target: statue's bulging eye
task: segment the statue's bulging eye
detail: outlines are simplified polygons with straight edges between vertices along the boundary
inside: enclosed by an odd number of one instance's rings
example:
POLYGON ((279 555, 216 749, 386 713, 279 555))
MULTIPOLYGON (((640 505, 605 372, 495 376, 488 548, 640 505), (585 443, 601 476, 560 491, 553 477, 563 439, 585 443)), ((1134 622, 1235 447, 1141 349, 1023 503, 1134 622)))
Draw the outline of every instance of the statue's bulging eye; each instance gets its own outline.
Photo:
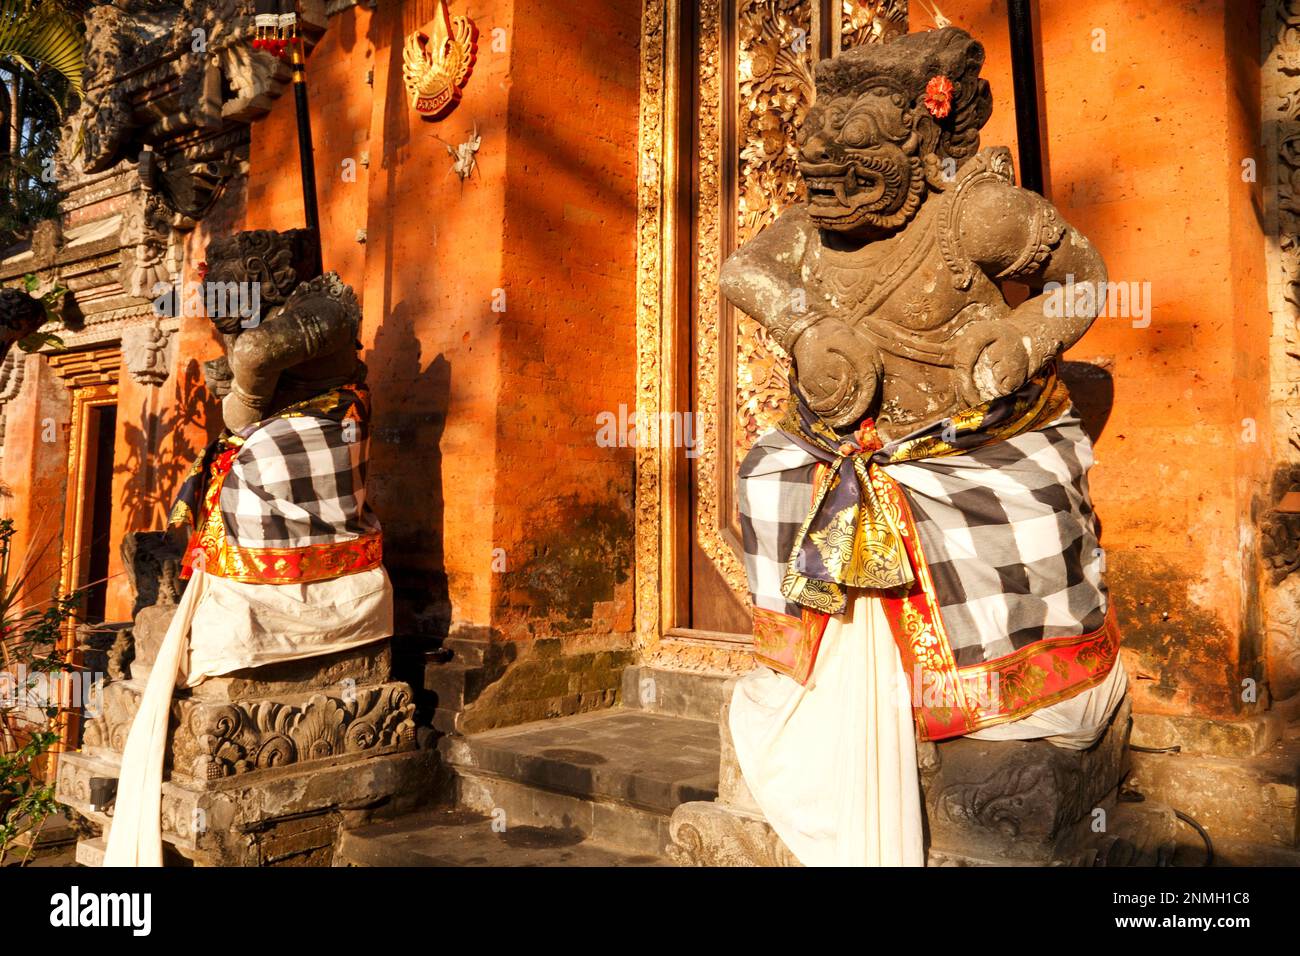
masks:
POLYGON ((811 139, 815 132, 819 131, 822 127, 822 111, 816 111, 810 113, 796 131, 796 143, 801 147, 805 145, 811 139))
POLYGON ((864 147, 872 140, 873 126, 867 119, 860 117, 855 117, 846 123, 840 137, 844 144, 851 147, 864 147))

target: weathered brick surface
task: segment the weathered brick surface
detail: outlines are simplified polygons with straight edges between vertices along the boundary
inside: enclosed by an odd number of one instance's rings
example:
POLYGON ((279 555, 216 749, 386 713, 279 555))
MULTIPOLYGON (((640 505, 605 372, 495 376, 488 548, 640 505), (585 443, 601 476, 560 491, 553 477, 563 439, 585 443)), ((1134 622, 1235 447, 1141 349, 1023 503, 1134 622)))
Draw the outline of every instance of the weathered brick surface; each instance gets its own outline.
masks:
MULTIPOLYGON (((625 654, 632 629, 634 450, 596 445, 595 415, 635 403, 635 232, 640 4, 632 0, 457 0, 481 28, 479 60, 460 107, 444 121, 429 124, 412 113, 401 82, 401 41, 428 14, 426 3, 361 4, 336 15, 309 63, 325 262, 355 288, 365 308, 361 339, 376 402, 370 492, 386 531, 386 560, 399 594, 399 632, 432 635, 476 629, 523 647, 500 681, 517 693, 479 696, 482 718, 495 722, 599 707, 616 692, 601 653, 625 654), (479 172, 463 185, 451 172, 445 143, 461 143, 477 123, 479 172), (546 667, 537 640, 560 639, 564 651, 546 667)), ((1253 6, 1218 0, 1103 0, 1090 4, 1045 3, 1040 20, 1051 199, 1104 253, 1114 281, 1153 283, 1151 326, 1104 318, 1069 357, 1095 367, 1079 386, 1078 400, 1099 435, 1092 483, 1139 711, 1239 715, 1239 681, 1257 673, 1260 631, 1252 517, 1275 450, 1267 400, 1269 339, 1259 185, 1241 181, 1240 161, 1259 153, 1258 24, 1253 6), (1257 423, 1257 441, 1243 443, 1243 419, 1257 423), (1106 30, 1106 53, 1091 49, 1095 29, 1106 30)), ((182 474, 218 425, 201 383, 201 362, 220 353, 205 319, 182 321, 172 379, 160 390, 121 385, 114 534, 157 526, 182 474)), ((6 411, 8 437, 0 477, 12 491, 2 509, 19 520, 19 553, 61 523, 66 469, 66 391, 39 369, 6 411), (58 423, 58 441, 39 441, 46 416, 58 423)), ((289 228, 302 223, 292 97, 286 94, 253 126, 247 183, 238 180, 186 244, 186 279, 194 279, 210 237, 239 228, 289 228)), ((1003 0, 948 0, 943 12, 985 42, 996 107, 984 141, 1016 145, 1003 0)), ((125 618, 128 596, 120 576, 109 587, 109 617, 125 618)), ((104 212, 89 207, 74 214, 67 227, 104 212)))
MULTIPOLYGON (((398 630, 440 633, 487 627, 498 641, 605 636, 598 649, 558 657, 560 648, 523 650, 518 671, 501 679, 510 690, 491 697, 502 714, 482 720, 528 719, 607 706, 615 698, 632 626, 632 449, 596 446, 597 413, 635 402, 635 219, 640 3, 516 3, 493 0, 464 5, 481 30, 477 63, 460 107, 441 123, 422 122, 411 110, 401 80, 401 42, 419 18, 419 3, 354 8, 338 16, 309 64, 326 261, 364 298, 363 346, 376 407, 369 494, 386 531, 385 559, 398 591, 398 630), (476 175, 463 184, 452 174, 445 144, 462 142, 476 125, 482 138, 476 175), (336 174, 344 158, 368 149, 371 164, 350 184, 336 174), (355 243, 356 228, 368 230, 364 248, 355 243)), ((286 97, 253 132, 247 227, 288 227, 301 215, 294 162, 293 105, 286 97)))
MULTIPOLYGON (((1241 678, 1258 675, 1259 627, 1252 507, 1266 480, 1272 449, 1267 392, 1270 318, 1266 305, 1260 186, 1242 181, 1240 162, 1259 154, 1258 20, 1254 5, 1208 0, 1173 5, 1152 0, 1106 0, 1089 4, 1045 3, 1041 12, 1043 95, 1051 199, 1104 253, 1112 282, 1150 282, 1153 304, 1148 328, 1135 328, 1130 318, 1102 318, 1068 357, 1105 368, 1079 402, 1103 413, 1089 416, 1101 429, 1091 487, 1103 534, 1138 710, 1163 713, 1238 714, 1241 678), (1257 423, 1258 441, 1242 442, 1244 418, 1257 423), (1094 52, 1095 30, 1105 30, 1106 52, 1094 52)), ((983 142, 1016 145, 1005 4, 991 0, 952 0, 943 13, 985 43, 996 106, 983 142)), ((923 12, 913 12, 913 28, 928 26, 923 12)))

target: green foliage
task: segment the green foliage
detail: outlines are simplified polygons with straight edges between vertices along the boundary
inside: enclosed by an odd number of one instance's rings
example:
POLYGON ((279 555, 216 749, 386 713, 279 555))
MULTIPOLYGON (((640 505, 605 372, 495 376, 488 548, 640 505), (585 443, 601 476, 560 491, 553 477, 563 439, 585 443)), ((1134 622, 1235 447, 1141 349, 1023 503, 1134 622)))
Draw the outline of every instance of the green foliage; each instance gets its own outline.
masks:
POLYGON ((33 707, 27 701, 35 674, 57 674, 65 669, 56 648, 60 633, 75 616, 81 595, 57 596, 42 604, 24 606, 19 601, 29 599, 35 566, 46 549, 36 549, 16 572, 11 569, 11 546, 15 531, 12 519, 0 519, 0 667, 5 673, 0 685, 0 865, 16 836, 30 829, 38 829, 49 815, 57 810, 53 782, 42 779, 37 769, 59 738, 52 725, 58 710, 47 701, 37 701, 33 707), (26 676, 25 686, 17 686, 19 674, 26 676))
POLYGON ((31 74, 37 74, 44 68, 53 70, 63 77, 72 93, 80 96, 85 65, 80 22, 68 6, 55 0, 0 0, 0 57, 11 59, 31 74))
MULTIPOLYGON (((57 283, 39 296, 46 313, 46 322, 60 320, 62 304, 69 288, 57 283)), ((34 352, 45 346, 60 348, 65 344, 60 337, 52 333, 38 330, 17 342, 18 347, 25 352, 34 352)), ((24 287, 28 293, 35 293, 40 285, 40 280, 36 275, 29 273, 23 276, 24 287)))
POLYGON ((75 0, 0 0, 0 249, 25 236, 35 223, 57 216, 59 196, 53 161, 67 112, 83 93, 84 57, 84 14, 88 4, 75 0))

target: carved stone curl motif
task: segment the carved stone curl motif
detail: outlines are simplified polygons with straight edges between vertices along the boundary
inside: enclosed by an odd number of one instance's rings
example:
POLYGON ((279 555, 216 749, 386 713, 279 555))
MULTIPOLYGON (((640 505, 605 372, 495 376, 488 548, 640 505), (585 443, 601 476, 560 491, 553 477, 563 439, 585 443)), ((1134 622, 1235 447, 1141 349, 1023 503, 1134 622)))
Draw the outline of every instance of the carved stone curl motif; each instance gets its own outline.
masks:
POLYGON ((357 688, 353 694, 339 697, 316 695, 300 705, 264 700, 198 707, 190 714, 189 729, 199 751, 192 759, 192 776, 208 780, 302 762, 410 744, 415 740, 414 706, 409 688, 404 684, 357 688))

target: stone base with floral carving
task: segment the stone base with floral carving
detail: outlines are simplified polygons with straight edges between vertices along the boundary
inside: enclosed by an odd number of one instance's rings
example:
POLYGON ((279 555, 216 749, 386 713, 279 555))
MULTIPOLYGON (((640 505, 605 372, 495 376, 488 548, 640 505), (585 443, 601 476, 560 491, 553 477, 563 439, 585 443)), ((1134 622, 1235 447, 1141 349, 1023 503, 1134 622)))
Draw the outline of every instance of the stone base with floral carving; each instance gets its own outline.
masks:
MULTIPOLYGON (((327 864, 339 825, 376 807, 394 808, 434 792, 435 754, 417 750, 413 700, 409 685, 388 680, 391 656, 387 640, 354 650, 236 672, 176 693, 167 747, 163 802, 164 841, 185 858, 204 865, 258 865, 277 862, 278 854, 327 864), (271 837, 292 820, 293 834, 271 837), (296 847, 303 852, 269 850, 270 845, 296 847)), ((85 726, 82 752, 63 755, 58 766, 57 798, 101 826, 111 826, 111 816, 91 806, 91 779, 117 776, 120 757, 145 683, 138 679, 112 681, 104 687, 101 706, 85 726)))

